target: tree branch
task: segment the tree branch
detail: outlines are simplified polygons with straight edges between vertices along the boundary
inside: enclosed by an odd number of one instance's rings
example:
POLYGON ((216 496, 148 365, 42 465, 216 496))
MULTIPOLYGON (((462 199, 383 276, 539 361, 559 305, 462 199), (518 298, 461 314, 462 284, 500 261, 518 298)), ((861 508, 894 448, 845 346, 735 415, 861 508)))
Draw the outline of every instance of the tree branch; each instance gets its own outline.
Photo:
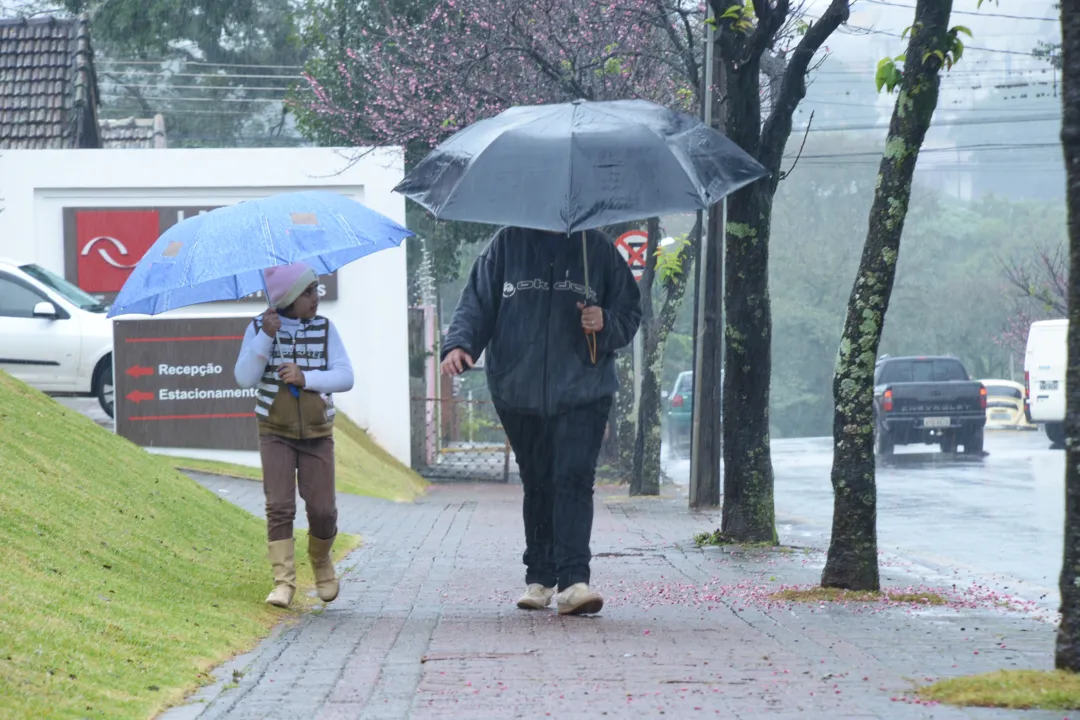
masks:
POLYGON ((787 141, 791 134, 793 113, 806 94, 806 74, 813 57, 828 38, 840 25, 846 23, 850 14, 849 0, 833 0, 818 22, 810 27, 789 57, 779 95, 775 100, 768 118, 764 123, 759 161, 772 175, 770 179, 774 187, 779 180, 779 168, 787 141))
POLYGON ((743 63, 760 58, 773 43, 778 32, 786 21, 790 7, 790 0, 777 0, 775 8, 771 4, 771 0, 758 0, 754 5, 758 21, 757 26, 747 42, 746 51, 743 57, 743 63))
POLYGON ((1059 316, 1067 315, 1068 284, 1066 259, 1063 248, 1059 247, 1052 251, 1043 248, 1037 251, 1037 257, 1026 260, 1018 260, 1010 263, 999 259, 1003 279, 1017 291, 1016 297, 1021 300, 1031 300, 1041 305, 1047 310, 1059 316))
POLYGON ((543 74, 562 86, 571 94, 581 99, 590 100, 594 99, 590 93, 573 77, 568 77, 563 73, 546 58, 535 45, 535 40, 512 19, 509 24, 527 44, 522 49, 526 55, 532 59, 543 74))
POLYGON ((694 52, 694 35, 689 13, 677 7, 669 9, 665 4, 665 0, 653 0, 661 15, 660 20, 674 47, 676 47, 683 60, 688 79, 694 92, 695 96, 700 96, 700 67, 694 52), (682 29, 685 34, 685 41, 679 37, 675 23, 665 21, 669 13, 674 13, 678 15, 682 24, 682 29))
POLYGON ((783 180, 790 176, 797 165, 805 146, 814 115, 814 111, 812 111, 808 120, 808 123, 798 153, 791 166, 787 171, 781 173, 779 179, 783 180))

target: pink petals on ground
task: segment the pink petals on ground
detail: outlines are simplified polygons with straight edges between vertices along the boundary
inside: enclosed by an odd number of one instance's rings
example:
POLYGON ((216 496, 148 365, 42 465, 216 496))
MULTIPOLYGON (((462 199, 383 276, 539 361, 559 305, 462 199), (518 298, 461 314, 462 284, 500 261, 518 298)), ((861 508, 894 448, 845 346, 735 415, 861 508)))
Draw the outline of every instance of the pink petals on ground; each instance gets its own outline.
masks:
POLYGON ((920 614, 928 612, 995 611, 1037 616, 1046 612, 1038 603, 1008 595, 976 583, 965 586, 955 585, 945 588, 922 585, 905 587, 885 587, 880 598, 867 600, 857 599, 818 600, 799 602, 776 598, 774 594, 786 590, 803 591, 812 590, 815 586, 766 583, 753 579, 731 584, 715 579, 701 585, 665 581, 642 583, 635 586, 622 586, 609 592, 613 601, 646 609, 659 606, 674 606, 690 607, 705 611, 721 609, 737 611, 752 609, 767 611, 772 609, 804 607, 811 613, 839 608, 852 612, 873 614, 893 610, 902 610, 911 614, 920 614), (918 596, 937 596, 946 600, 944 605, 917 601, 918 596))

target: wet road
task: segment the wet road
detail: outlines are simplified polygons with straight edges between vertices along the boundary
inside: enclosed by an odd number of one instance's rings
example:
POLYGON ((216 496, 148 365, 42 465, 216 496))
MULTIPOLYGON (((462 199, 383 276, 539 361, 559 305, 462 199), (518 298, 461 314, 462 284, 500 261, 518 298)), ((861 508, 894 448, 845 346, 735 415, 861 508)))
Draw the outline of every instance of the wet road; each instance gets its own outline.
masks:
MULTIPOLYGON (((1058 605, 1057 583, 1063 550, 1064 452, 1050 449, 1044 432, 987 432, 985 448, 989 455, 979 460, 951 460, 924 446, 899 447, 894 463, 877 468, 879 548, 888 556, 919 565, 923 575, 981 581, 1054 610, 1058 605)), ((773 441, 778 530, 784 544, 827 546, 832 515, 831 466, 831 437, 773 441)), ((688 483, 689 461, 665 459, 665 473, 677 484, 688 483)))

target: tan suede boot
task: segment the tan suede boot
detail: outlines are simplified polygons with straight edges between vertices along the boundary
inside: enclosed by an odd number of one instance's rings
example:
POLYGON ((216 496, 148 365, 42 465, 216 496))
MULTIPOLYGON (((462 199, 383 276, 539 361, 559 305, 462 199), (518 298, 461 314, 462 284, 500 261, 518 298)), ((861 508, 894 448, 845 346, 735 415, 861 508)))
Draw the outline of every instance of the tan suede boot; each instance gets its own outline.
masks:
POLYGON ((317 592, 320 599, 328 603, 336 599, 339 592, 339 583, 336 577, 334 565, 331 555, 331 550, 337 534, 329 539, 321 539, 309 534, 308 551, 315 577, 317 592))
POLYGON ((273 568, 274 578, 274 588, 267 597, 265 602, 271 605, 283 608, 288 608, 292 601, 296 585, 296 577, 294 557, 294 538, 284 540, 272 541, 268 543, 268 555, 273 568))

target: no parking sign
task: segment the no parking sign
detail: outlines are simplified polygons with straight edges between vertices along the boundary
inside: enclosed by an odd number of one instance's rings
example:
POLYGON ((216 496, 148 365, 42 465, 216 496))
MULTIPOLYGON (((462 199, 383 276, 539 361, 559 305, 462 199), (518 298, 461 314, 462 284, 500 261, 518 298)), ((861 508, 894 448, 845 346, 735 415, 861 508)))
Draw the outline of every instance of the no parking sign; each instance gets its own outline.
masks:
POLYGON ((617 249, 627 262, 636 280, 640 280, 645 270, 647 259, 647 232, 639 230, 631 230, 619 236, 615 242, 617 249))

